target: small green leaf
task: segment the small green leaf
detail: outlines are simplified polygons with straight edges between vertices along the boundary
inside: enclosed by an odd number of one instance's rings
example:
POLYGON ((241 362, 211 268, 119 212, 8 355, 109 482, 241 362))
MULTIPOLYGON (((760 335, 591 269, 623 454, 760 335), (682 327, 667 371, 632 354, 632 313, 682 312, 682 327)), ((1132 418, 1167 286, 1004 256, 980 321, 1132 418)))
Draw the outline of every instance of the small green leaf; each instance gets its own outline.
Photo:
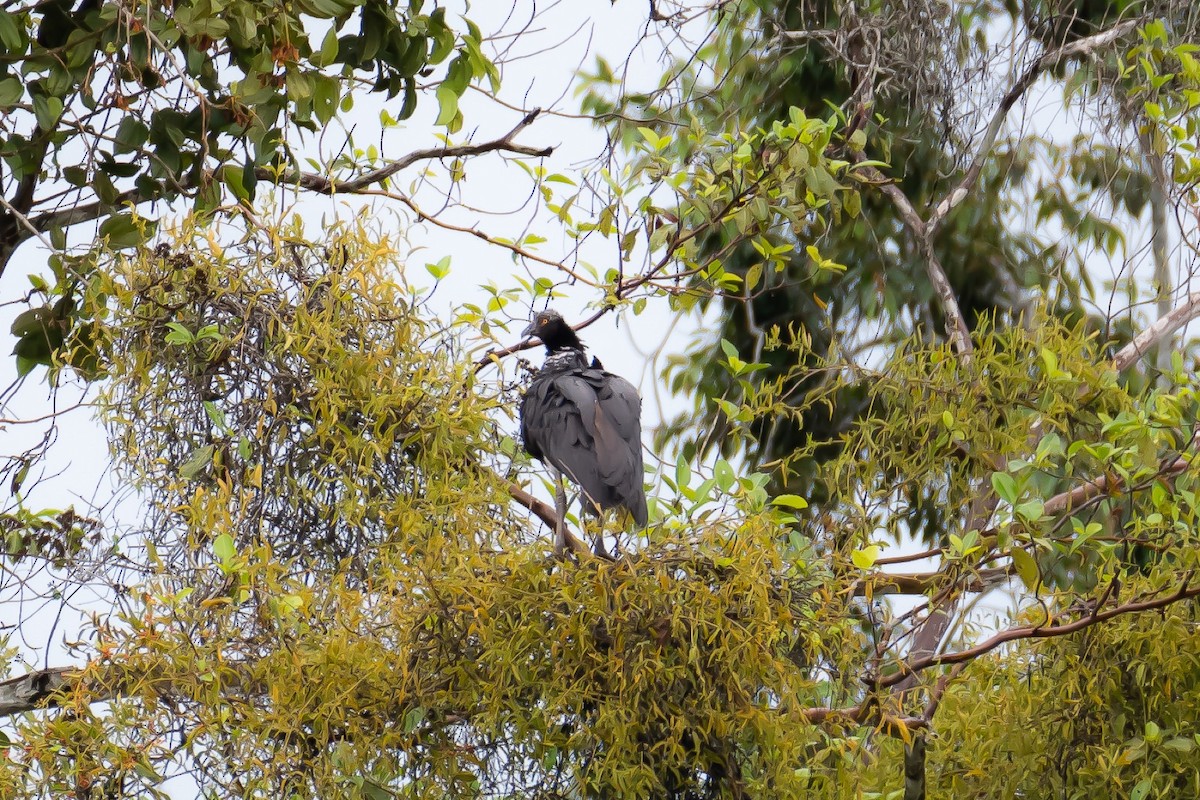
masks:
POLYGON ((26 44, 24 33, 18 26, 13 16, 4 9, 0 9, 0 43, 9 54, 17 55, 24 52, 26 44))
POLYGON ((205 470, 211 462, 215 449, 213 445, 205 445, 196 449, 185 463, 181 466, 180 471, 181 476, 187 480, 192 480, 205 470))
POLYGON ((19 102, 22 97, 24 92, 24 88, 22 84, 17 78, 12 77, 8 77, 0 80, 0 107, 9 108, 19 102))
POLYGON ((858 550, 854 550, 851 554, 851 559, 854 565, 860 569, 867 570, 874 566, 883 549, 878 545, 872 545, 858 550))
POLYGON ((719 459, 716 464, 714 470, 714 476, 717 486, 723 492, 729 492, 736 482, 736 476, 732 467, 725 459, 719 459))
POLYGON ((227 533, 222 533, 213 541, 213 553, 222 564, 227 564, 233 559, 236 554, 236 549, 235 544, 231 536, 227 533))
POLYGON ((190 344, 195 341, 195 336, 186 327, 179 323, 174 322, 170 322, 166 324, 170 332, 165 335, 165 342, 168 344, 184 346, 190 344))
POLYGON ((1047 374, 1053 377, 1058 373, 1058 364, 1056 355, 1051 351, 1045 348, 1041 348, 1040 354, 1047 374))
POLYGON ((443 84, 438 87, 436 94, 440 109, 434 125, 443 126, 449 126, 458 114, 459 94, 450 86, 443 84))
POLYGON ((680 487, 684 487, 689 485, 691 480, 691 469, 685 456, 681 453, 677 459, 675 470, 675 475, 676 485, 680 487))
POLYGON ((50 131, 55 128, 63 110, 63 101, 59 97, 44 95, 35 95, 32 100, 36 119, 39 126, 46 131, 50 131))
POLYGON ((1035 591, 1041 582, 1038 566, 1034 558, 1022 548, 1017 547, 1010 550, 1010 555, 1013 561, 1013 565, 1022 581, 1029 590, 1035 591))
POLYGON ((422 706, 417 706, 410 709, 405 715, 402 729, 405 734, 409 734, 416 730, 423 721, 425 717, 426 711, 422 706))
POLYGON ((126 213, 112 215, 101 224, 99 230, 100 237, 106 239, 110 247, 117 249, 132 247, 142 244, 154 232, 155 224, 151 221, 143 220, 139 223, 134 220, 131 214, 126 213))
POLYGON ((318 54, 319 58, 313 60, 314 66, 327 66, 334 63, 337 57, 339 50, 339 44, 337 26, 330 26, 324 38, 318 54))
POLYGON ((771 505, 786 507, 800 510, 806 508, 810 505, 807 500, 799 495, 791 494, 783 494, 772 498, 771 505))
POLYGON ((1004 472, 997 472, 992 474, 991 479, 993 487, 1000 498, 1011 505, 1015 504, 1017 497, 1017 493, 1016 482, 1012 475, 1004 472))

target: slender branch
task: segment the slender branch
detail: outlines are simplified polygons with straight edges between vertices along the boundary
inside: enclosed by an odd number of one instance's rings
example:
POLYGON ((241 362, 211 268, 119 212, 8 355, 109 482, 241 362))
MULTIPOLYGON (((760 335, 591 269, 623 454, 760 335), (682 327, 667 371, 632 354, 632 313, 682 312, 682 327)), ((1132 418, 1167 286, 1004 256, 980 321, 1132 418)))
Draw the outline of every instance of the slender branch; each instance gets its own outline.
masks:
POLYGON ((553 152, 553 147, 537 148, 516 143, 513 139, 534 121, 541 112, 535 108, 504 136, 491 141, 475 144, 424 149, 412 152, 378 169, 371 171, 351 180, 338 180, 311 173, 291 171, 280 174, 270 168, 260 167, 255 171, 257 178, 275 183, 291 184, 319 194, 356 193, 381 182, 419 161, 471 156, 501 151, 545 158, 553 152))
POLYGON ((927 221, 928 231, 931 236, 936 232, 951 210, 961 203, 973 188, 988 158, 1010 110, 1041 75, 1067 59, 1092 54, 1097 50, 1107 46, 1134 30, 1141 21, 1132 18, 1100 33, 1079 39, 1042 55, 1025 71, 1000 101, 987 127, 970 166, 959 182, 937 206, 927 221))
MULTIPOLYGON (((926 272, 941 304, 947 333, 956 350, 962 357, 967 358, 974 352, 970 332, 955 295, 934 248, 932 240, 933 229, 926 224, 900 188, 874 166, 861 166, 860 172, 892 201, 901 219, 914 236, 925 262, 926 272)), ((863 163, 865 159, 863 152, 851 151, 851 156, 856 163, 863 163)))
POLYGON ((1008 629, 997 634, 974 647, 950 653, 935 654, 922 658, 902 662, 897 672, 886 677, 868 681, 872 685, 879 688, 894 686, 931 667, 967 662, 975 659, 1008 642, 1024 639, 1039 638, 1052 638, 1071 634, 1118 616, 1163 608, 1180 601, 1200 596, 1200 585, 1190 585, 1194 571, 1189 571, 1177 590, 1168 595, 1148 600, 1126 604, 1103 611, 1094 611, 1074 621, 1060 625, 1021 626, 1008 629))

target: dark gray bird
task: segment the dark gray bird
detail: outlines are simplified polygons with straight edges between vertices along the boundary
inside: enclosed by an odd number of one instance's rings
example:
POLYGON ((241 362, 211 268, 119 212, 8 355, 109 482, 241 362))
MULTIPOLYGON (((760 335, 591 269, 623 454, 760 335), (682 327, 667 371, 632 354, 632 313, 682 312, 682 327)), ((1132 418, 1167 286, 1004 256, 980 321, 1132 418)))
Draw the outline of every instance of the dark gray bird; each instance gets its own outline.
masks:
MULTIPOLYGON (((560 476, 565 476, 580 488, 585 511, 600 516, 605 509, 625 509, 640 528, 648 522, 640 436, 640 398, 634 386, 624 379, 604 370, 597 359, 588 364, 582 342, 559 313, 549 310, 537 314, 522 335, 539 337, 548 352, 543 366, 528 386, 520 411, 521 430, 526 452, 549 466, 555 474, 556 504, 560 527, 555 536, 555 551, 561 553, 565 547, 565 503, 560 476)), ((595 545, 597 554, 603 553, 602 536, 598 534, 595 545)))

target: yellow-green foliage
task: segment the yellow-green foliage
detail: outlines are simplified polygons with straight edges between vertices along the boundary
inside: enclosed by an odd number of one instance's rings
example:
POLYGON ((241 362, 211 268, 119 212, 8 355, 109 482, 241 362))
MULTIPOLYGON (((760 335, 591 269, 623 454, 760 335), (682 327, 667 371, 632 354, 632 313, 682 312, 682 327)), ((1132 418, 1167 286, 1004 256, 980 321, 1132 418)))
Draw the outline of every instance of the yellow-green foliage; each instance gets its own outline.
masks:
MULTIPOLYGON (((925 585, 927 593, 1007 572, 1028 601, 1018 623, 1049 627, 1134 598, 1170 596, 1197 568, 1196 475, 1188 468, 1161 469, 1186 451, 1198 405, 1190 384, 1138 393, 1118 381, 1093 337, 1043 318, 1027 329, 982 330, 970 361, 914 339, 878 370, 868 398, 877 412, 852 429, 819 475, 831 498, 818 509, 791 495, 766 502, 766 475, 739 475, 724 461, 704 481, 681 459, 654 524, 619 561, 553 559, 543 531, 507 500, 513 445, 503 434, 514 398, 506 386, 480 382, 465 346, 473 335, 464 323, 439 324, 407 281, 398 248, 359 219, 330 229, 319 245, 292 229, 250 232, 230 248, 187 226, 167 245, 92 272, 87 294, 100 364, 107 374, 102 409, 120 466, 148 504, 143 526, 118 544, 131 569, 117 614, 96 622, 86 670, 59 712, 23 718, 0 776, 0 796, 153 795, 179 770, 217 797, 262 798, 656 797, 857 798, 898 796, 901 746, 876 728, 915 709, 873 684, 896 674, 906 633, 875 594, 892 585, 876 564, 881 547, 930 525, 948 569, 925 585), (1112 487, 1063 513, 1043 513, 1056 494, 1098 474, 1112 487), (970 508, 995 491, 985 530, 967 529, 970 508), (932 498, 942 502, 935 519, 914 516, 932 498)), ((952 683, 931 728, 930 787, 949 796, 1081 796, 1100 790, 1195 795, 1194 724, 1200 704, 1193 604, 1106 621, 1067 638, 991 652, 952 683)), ((747 382, 748 402, 761 414, 784 400, 747 382)))
POLYGON ((1181 798, 1200 796, 1200 644, 1197 607, 1192 601, 1149 616, 1118 619, 1069 638, 1022 647, 1003 658, 990 658, 972 666, 963 682, 949 693, 939 713, 938 737, 930 748, 930 796, 961 797, 1052 797, 1073 800, 1100 796, 1181 798))
POLYGON ((474 390, 469 364, 458 354, 454 337, 439 330, 404 283, 403 268, 394 245, 354 224, 332 228, 320 246, 302 240, 296 231, 250 235, 241 245, 225 249, 200 231, 182 230, 175 245, 123 259, 94 292, 116 307, 107 320, 110 380, 104 409, 117 457, 157 506, 152 541, 170 541, 181 530, 188 549, 226 532, 238 543, 271 542, 279 556, 332 561, 358 556, 365 545, 430 547, 448 535, 486 542, 512 525, 496 481, 468 466, 471 455, 494 448, 495 435, 485 415, 496 401, 474 390), (471 505, 452 502, 468 487, 473 489, 471 505))
POLYGON ((318 248, 292 231, 248 234, 240 245, 222 249, 198 231, 183 228, 174 244, 121 261, 92 287, 109 377, 103 406, 117 459, 150 503, 148 568, 124 612, 98 629, 95 654, 70 716, 24 728, 28 762, 49 794, 77 782, 152 792, 162 775, 187 763, 200 783, 232 797, 688 796, 688 792, 793 796, 808 780, 795 768, 822 751, 824 736, 802 713, 816 704, 851 701, 858 687, 820 687, 811 672, 813 662, 834 663, 847 599, 815 590, 805 564, 784 559, 784 513, 768 509, 656 534, 619 563, 555 561, 541 535, 506 501, 496 390, 478 387, 455 333, 439 327, 406 282, 396 249, 358 222, 334 229, 318 248), (107 710, 88 708, 89 697, 116 695, 107 710))

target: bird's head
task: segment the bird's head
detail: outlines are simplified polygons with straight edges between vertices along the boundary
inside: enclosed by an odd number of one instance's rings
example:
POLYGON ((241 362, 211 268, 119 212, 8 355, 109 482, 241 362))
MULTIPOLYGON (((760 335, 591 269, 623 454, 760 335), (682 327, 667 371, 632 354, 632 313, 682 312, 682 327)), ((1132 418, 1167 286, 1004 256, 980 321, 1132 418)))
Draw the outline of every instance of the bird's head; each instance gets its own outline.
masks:
POLYGON ((566 348, 583 349, 582 343, 572 328, 559 313, 550 308, 535 314, 529 325, 523 330, 522 335, 526 337, 535 336, 541 340, 549 352, 566 348))

